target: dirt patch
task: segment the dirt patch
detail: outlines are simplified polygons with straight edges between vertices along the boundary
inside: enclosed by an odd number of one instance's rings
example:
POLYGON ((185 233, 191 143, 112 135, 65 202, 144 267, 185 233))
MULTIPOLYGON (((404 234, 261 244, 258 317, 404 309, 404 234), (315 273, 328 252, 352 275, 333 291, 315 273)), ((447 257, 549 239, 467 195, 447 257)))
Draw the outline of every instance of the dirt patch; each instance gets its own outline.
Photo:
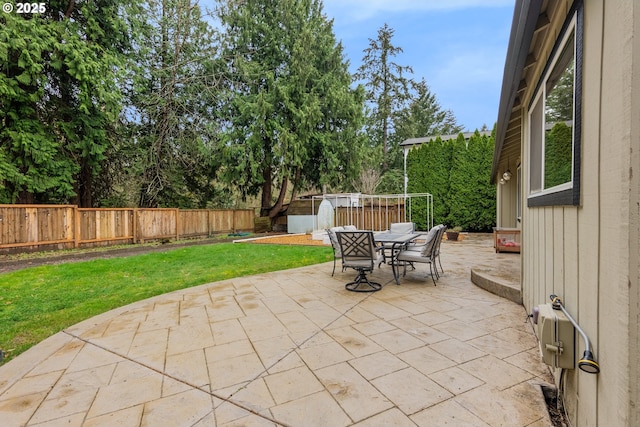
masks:
POLYGON ((567 419, 559 401, 558 397, 558 393, 556 388, 552 386, 541 385, 542 390, 547 407, 549 415, 550 420, 553 426, 554 427, 566 427, 570 425, 567 419))
POLYGON ((259 244, 273 244, 296 245, 328 246, 321 240, 313 240, 311 234, 296 234, 294 235, 285 235, 271 236, 257 239, 247 240, 247 242, 259 244))

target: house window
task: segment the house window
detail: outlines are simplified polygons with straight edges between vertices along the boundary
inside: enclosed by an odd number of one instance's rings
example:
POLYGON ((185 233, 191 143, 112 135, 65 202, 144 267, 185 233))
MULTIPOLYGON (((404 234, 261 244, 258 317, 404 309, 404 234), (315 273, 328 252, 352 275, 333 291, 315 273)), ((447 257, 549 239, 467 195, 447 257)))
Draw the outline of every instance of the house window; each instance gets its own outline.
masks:
POLYGON ((582 64, 578 59, 582 57, 581 52, 582 29, 581 2, 577 2, 579 7, 571 14, 553 51, 529 109, 530 164, 528 206, 578 205, 580 201, 579 192, 580 166, 580 134, 581 82, 582 64))

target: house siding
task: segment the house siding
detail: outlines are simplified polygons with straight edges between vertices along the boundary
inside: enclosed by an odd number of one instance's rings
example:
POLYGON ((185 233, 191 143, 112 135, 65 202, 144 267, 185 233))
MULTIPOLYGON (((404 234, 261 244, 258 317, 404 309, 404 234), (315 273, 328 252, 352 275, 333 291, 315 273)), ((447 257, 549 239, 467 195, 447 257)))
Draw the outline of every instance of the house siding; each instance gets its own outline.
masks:
MULTIPOLYGON (((640 321, 639 259, 640 175, 640 43, 635 37, 640 27, 640 3, 630 0, 584 0, 584 41, 582 110, 581 199, 579 206, 528 207, 523 202, 522 264, 523 303, 530 313, 536 305, 548 303, 550 294, 556 294, 563 299, 565 306, 589 337, 601 369, 600 375, 590 375, 577 369, 555 372, 556 383, 563 390, 565 405, 573 426, 640 425, 638 412, 640 339, 638 329, 640 321)), ((539 79, 573 2, 556 3, 549 30, 539 47, 534 82, 539 79)), ((524 193, 526 198, 529 167, 527 156, 529 152, 527 107, 533 95, 533 89, 528 89, 523 104, 523 137, 521 145, 524 193)), ((576 333, 576 361, 582 354, 585 342, 576 333)))
POLYGON ((516 188, 516 175, 514 172, 512 179, 503 184, 499 184, 497 199, 497 204, 498 208, 496 222, 499 227, 516 228, 520 228, 517 221, 516 196, 517 195, 516 188))
MULTIPOLYGON (((640 425, 640 363, 636 360, 640 354, 640 43, 636 40, 630 47, 632 61, 631 70, 631 88, 629 95, 631 99, 630 122, 629 177, 630 181, 629 192, 629 228, 628 232, 629 250, 629 276, 628 280, 629 296, 629 349, 629 395, 628 399, 630 408, 629 425, 640 425)), ((632 34, 636 39, 640 34, 640 8, 634 7, 633 13, 632 34)))

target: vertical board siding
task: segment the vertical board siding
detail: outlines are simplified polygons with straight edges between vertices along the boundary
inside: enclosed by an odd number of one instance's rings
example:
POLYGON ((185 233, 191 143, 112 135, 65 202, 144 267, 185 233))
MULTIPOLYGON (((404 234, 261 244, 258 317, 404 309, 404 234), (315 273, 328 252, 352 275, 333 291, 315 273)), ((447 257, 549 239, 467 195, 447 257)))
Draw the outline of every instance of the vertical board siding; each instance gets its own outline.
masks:
MULTIPOLYGON (((638 303, 630 291, 632 270, 637 264, 637 241, 631 241, 627 233, 640 214, 633 198, 637 198, 637 171, 632 171, 632 156, 638 151, 637 127, 638 104, 633 95, 640 92, 640 84, 632 69, 637 62, 638 43, 633 30, 640 30, 639 6, 634 2, 626 0, 619 2, 584 2, 585 17, 582 108, 581 199, 579 206, 523 208, 523 240, 522 255, 523 300, 528 312, 537 305, 549 302, 548 294, 555 293, 562 297, 566 308, 589 337, 593 351, 602 369, 601 375, 589 375, 577 369, 566 371, 563 380, 565 407, 573 425, 587 426, 608 425, 636 425, 640 414, 635 406, 639 393, 637 351, 632 338, 637 335, 638 303)), ((554 15, 548 37, 553 42, 567 13, 566 1, 556 11, 546 10, 549 15, 554 15)), ((525 132, 521 147, 523 155, 523 181, 529 176, 529 139, 525 132)), ((585 341, 576 333, 576 361, 582 354, 585 341)), ((548 52, 538 52, 540 63, 545 64, 548 52)), ((560 373, 556 371, 556 383, 560 382, 560 373)), ((537 82, 539 72, 531 80, 537 82)))
POLYGON ((218 233, 238 231, 253 231, 255 214, 252 209, 232 210, 204 210, 109 208, 81 208, 71 205, 0 205, 0 249, 34 249, 47 245, 56 245, 63 248, 96 246, 97 245, 130 244, 157 239, 171 239, 205 237, 218 233))

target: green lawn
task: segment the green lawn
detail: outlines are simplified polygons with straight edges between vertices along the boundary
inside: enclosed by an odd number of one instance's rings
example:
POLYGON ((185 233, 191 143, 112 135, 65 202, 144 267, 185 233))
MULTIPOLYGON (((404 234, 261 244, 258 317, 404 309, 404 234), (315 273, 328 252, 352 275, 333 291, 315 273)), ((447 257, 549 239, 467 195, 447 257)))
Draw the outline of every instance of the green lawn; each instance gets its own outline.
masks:
POLYGON ((0 348, 5 354, 5 361, 11 359, 49 336, 83 320, 129 303, 176 290, 220 280, 326 262, 332 259, 331 248, 316 246, 296 246, 223 243, 203 246, 191 246, 168 251, 127 257, 35 267, 0 275, 0 348))

